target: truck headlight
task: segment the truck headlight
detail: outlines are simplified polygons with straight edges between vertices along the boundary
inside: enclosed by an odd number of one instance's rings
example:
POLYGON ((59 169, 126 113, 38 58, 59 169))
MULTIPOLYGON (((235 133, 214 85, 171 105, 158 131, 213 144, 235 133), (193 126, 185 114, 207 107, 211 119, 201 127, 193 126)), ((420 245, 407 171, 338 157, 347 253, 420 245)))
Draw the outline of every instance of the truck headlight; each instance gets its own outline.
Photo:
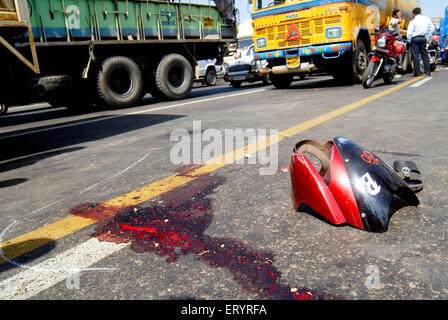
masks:
POLYGON ((266 45, 266 38, 258 38, 256 42, 257 43, 257 47, 259 48, 267 46, 266 45))
POLYGON ((327 28, 326 31, 326 37, 329 38, 337 38, 341 37, 342 31, 341 27, 333 27, 331 28, 327 28))

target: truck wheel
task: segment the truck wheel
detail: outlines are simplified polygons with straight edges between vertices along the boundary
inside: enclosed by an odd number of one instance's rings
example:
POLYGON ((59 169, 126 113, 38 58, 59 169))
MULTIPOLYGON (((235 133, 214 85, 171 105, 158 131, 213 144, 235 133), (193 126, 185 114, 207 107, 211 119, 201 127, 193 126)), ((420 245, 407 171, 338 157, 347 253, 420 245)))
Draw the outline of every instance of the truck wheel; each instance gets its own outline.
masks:
POLYGON ((158 88, 156 84, 155 79, 156 71, 158 63, 157 62, 151 64, 146 67, 144 71, 145 85, 145 90, 143 91, 147 91, 154 99, 159 101, 163 101, 167 100, 167 98, 158 88))
POLYGON ((193 70, 189 61, 183 56, 179 54, 169 54, 162 59, 158 65, 155 76, 155 82, 159 91, 169 99, 174 100, 186 98, 190 94, 193 84, 193 70))
POLYGON ((272 74, 270 78, 272 84, 278 89, 288 89, 291 84, 293 80, 293 75, 287 75, 289 74, 283 75, 276 75, 272 74))
POLYGON ((8 110, 8 106, 6 104, 0 103, 0 116, 6 114, 8 110))
POLYGON ((97 88, 100 101, 111 107, 128 107, 134 105, 141 97, 143 86, 143 78, 139 67, 132 59, 122 56, 115 56, 104 61, 98 74, 97 83, 97 88))
POLYGON ((217 82, 217 77, 216 70, 213 68, 209 68, 206 73, 205 77, 205 81, 208 86, 215 86, 217 82))
POLYGON ((148 91, 154 99, 158 100, 159 101, 165 101, 167 100, 167 96, 162 92, 159 90, 155 82, 152 80, 153 81, 149 81, 148 87, 148 91))
POLYGON ((361 39, 358 39, 356 47, 352 57, 352 73, 353 79, 355 83, 359 83, 363 80, 363 75, 368 65, 368 58, 364 43, 361 39))

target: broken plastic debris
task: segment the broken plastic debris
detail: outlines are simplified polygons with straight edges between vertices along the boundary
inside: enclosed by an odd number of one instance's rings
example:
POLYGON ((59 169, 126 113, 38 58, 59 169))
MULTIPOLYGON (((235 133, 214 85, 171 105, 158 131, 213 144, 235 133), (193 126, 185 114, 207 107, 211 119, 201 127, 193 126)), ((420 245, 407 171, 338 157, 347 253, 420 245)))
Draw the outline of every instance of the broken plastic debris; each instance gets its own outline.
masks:
POLYGON ((207 251, 204 251, 197 255, 199 255, 200 256, 206 253, 210 252, 210 250, 205 250, 207 251))
POLYGON ((284 173, 289 172, 289 169, 287 168, 283 168, 279 170, 284 173))

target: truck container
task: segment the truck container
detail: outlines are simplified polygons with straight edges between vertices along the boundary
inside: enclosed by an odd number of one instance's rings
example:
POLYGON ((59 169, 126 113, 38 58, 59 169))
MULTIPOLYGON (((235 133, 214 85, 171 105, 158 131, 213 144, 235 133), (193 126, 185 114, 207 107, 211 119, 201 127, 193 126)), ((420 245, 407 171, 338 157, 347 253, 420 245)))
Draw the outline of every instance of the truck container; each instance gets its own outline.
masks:
MULTIPOLYGON (((254 29, 255 58, 259 60, 268 60, 268 67, 262 71, 270 74, 272 83, 279 88, 289 87, 294 75, 316 71, 324 71, 343 81, 353 81, 360 82, 368 63, 368 55, 374 48, 374 42, 377 32, 388 27, 389 22, 395 9, 401 9, 403 20, 400 26, 403 38, 405 37, 408 24, 412 19, 412 9, 421 6, 420 1, 412 0, 352 0, 348 1, 334 0, 253 0, 252 16, 254 29)), ((411 60, 408 52, 403 63, 407 66, 411 60)))
POLYGON ((8 105, 25 104, 36 101, 47 101, 51 104, 79 109, 95 104, 105 105, 109 107, 125 107, 134 105, 148 92, 158 99, 182 99, 189 95, 194 79, 198 74, 197 60, 221 59, 226 47, 235 37, 235 14, 232 0, 215 0, 214 4, 175 3, 170 1, 120 0, 0 0, 0 105, 3 113, 8 105))

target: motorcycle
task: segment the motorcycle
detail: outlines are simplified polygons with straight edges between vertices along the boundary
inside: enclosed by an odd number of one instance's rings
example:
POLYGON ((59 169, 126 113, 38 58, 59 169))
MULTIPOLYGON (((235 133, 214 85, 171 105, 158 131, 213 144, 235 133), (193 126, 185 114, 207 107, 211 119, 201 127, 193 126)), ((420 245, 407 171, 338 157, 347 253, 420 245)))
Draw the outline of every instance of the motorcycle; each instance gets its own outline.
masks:
POLYGON ((434 36, 429 42, 427 46, 427 49, 430 62, 430 66, 431 72, 434 72, 436 68, 437 64, 441 63, 442 61, 440 53, 440 49, 439 44, 440 36, 434 36))
POLYGON ((386 29, 377 35, 375 42, 375 51, 369 55, 370 57, 370 62, 363 76, 363 85, 366 89, 371 87, 375 79, 381 77, 383 78, 385 84, 391 84, 399 69, 398 63, 406 50, 406 43, 397 39, 397 35, 393 34, 390 30, 386 29))
MULTIPOLYGON (((436 70, 437 64, 438 64, 442 63, 443 59, 442 58, 442 53, 439 45, 440 37, 441 36, 436 35, 435 34, 427 44, 426 47, 427 49, 430 66, 430 71, 433 72, 436 70)), ((424 64, 422 59, 420 56, 420 73, 424 73, 424 64)))

